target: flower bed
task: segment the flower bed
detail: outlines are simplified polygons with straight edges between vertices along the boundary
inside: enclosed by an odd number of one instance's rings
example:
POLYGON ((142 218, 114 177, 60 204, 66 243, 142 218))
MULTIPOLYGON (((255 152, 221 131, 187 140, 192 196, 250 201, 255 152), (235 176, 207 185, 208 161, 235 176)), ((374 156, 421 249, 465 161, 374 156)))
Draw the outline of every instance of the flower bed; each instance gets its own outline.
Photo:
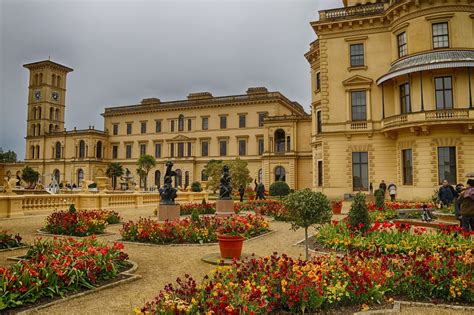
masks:
MULTIPOLYGON (((423 204, 426 204, 428 209, 434 209, 435 205, 430 201, 425 202, 419 201, 394 201, 396 202, 389 201, 385 201, 385 209, 379 209, 374 202, 368 202, 367 205, 371 222, 379 221, 380 222, 397 218, 398 216, 398 210, 403 209, 422 209, 423 204)), ((413 216, 417 217, 421 217, 421 213, 413 216)))
POLYGON ((252 211, 258 214, 270 216, 277 220, 286 221, 286 210, 283 205, 280 201, 272 200, 254 200, 252 201, 248 201, 244 203, 240 204, 241 203, 235 203, 234 208, 236 212, 245 211, 252 211))
POLYGON ((180 204, 180 215, 190 215, 194 212, 195 212, 201 215, 204 214, 214 214, 216 211, 216 206, 215 202, 211 203, 209 202, 205 202, 207 203, 190 203, 180 204))
POLYGON ((204 277, 199 286, 191 276, 185 275, 184 279, 177 279, 176 284, 169 284, 158 294, 152 302, 147 303, 140 309, 134 309, 136 314, 203 314, 207 313, 220 314, 263 314, 283 312, 300 313, 309 313, 321 310, 336 310, 342 306, 355 305, 367 309, 367 304, 383 303, 399 296, 411 300, 428 300, 454 302, 474 303, 474 297, 471 265, 474 260, 471 250, 459 256, 446 252, 442 255, 428 251, 405 254, 377 255, 366 251, 359 251, 343 257, 331 256, 318 256, 308 261, 294 259, 285 255, 279 256, 275 254, 270 257, 234 263, 232 267, 220 267, 204 277))
POLYGON ((324 248, 341 251, 366 250, 379 253, 408 253, 412 251, 429 250, 434 252, 447 250, 459 255, 473 248, 472 241, 470 238, 470 233, 462 233, 460 228, 456 226, 449 227, 445 227, 439 231, 434 231, 421 227, 414 227, 412 232, 410 225, 402 225, 398 223, 376 222, 367 232, 363 234, 356 231, 343 221, 333 221, 333 223, 321 226, 315 238, 316 243, 324 248))
POLYGON ((105 229, 108 224, 112 224, 119 223, 121 219, 117 212, 106 210, 81 210, 77 211, 74 209, 67 211, 56 211, 49 215, 46 220, 47 224, 44 230, 50 233, 75 236, 88 236, 90 235, 104 233, 105 229))
POLYGON ((162 244, 209 243, 217 241, 216 232, 224 220, 230 220, 237 224, 241 224, 245 226, 245 230, 243 234, 246 238, 257 236, 270 230, 268 223, 262 216, 256 215, 247 215, 241 216, 235 215, 229 219, 225 219, 213 216, 204 216, 196 220, 189 218, 171 221, 159 222, 154 219, 145 218, 141 218, 136 222, 131 221, 124 223, 120 232, 123 240, 149 243, 162 244))
POLYGON ((22 241, 22 237, 18 234, 14 235, 4 230, 5 231, 0 231, 0 250, 5 249, 12 249, 10 248, 20 247, 24 245, 21 241, 22 241))
POLYGON ((128 255, 121 251, 124 245, 116 243, 111 247, 104 243, 98 242, 94 237, 79 241, 70 238, 68 239, 37 240, 34 245, 28 251, 24 259, 6 268, 0 267, 0 310, 12 308, 35 302, 42 298, 51 298, 62 295, 68 292, 93 288, 102 281, 115 278, 121 270, 128 266, 128 255))

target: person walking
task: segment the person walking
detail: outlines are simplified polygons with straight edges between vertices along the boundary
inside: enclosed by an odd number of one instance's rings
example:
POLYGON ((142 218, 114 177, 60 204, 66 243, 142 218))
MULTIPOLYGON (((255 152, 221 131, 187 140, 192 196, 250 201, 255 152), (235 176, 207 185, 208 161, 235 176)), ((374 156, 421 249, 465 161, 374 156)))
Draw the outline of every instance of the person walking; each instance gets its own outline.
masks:
POLYGON ((385 182, 383 181, 385 180, 381 180, 381 183, 379 185, 379 189, 383 190, 384 194, 384 197, 387 189, 387 186, 385 182))
POLYGON ((455 190, 459 197, 457 198, 455 198, 454 204, 455 212, 455 216, 458 221, 459 219, 460 225, 460 227, 462 227, 461 212, 461 199, 463 198, 460 198, 461 194, 464 190, 464 185, 461 183, 460 183, 456 185, 455 190))
POLYGON ((438 194, 438 198, 440 201, 440 206, 443 206, 450 207, 453 201, 457 196, 458 195, 455 190, 450 184, 449 186, 449 182, 445 179, 444 181, 443 179, 442 185, 439 189, 438 194))
POLYGON ((396 197, 397 188, 395 184, 392 182, 391 181, 387 188, 388 189, 391 201, 395 201, 396 197))
POLYGON ((240 185, 238 190, 240 198, 240 202, 243 202, 244 192, 245 194, 245 189, 243 185, 240 185))
POLYGON ((469 179, 467 182, 467 187, 459 196, 460 200, 461 216, 461 222, 463 230, 467 232, 471 231, 472 233, 474 230, 474 179, 469 179))

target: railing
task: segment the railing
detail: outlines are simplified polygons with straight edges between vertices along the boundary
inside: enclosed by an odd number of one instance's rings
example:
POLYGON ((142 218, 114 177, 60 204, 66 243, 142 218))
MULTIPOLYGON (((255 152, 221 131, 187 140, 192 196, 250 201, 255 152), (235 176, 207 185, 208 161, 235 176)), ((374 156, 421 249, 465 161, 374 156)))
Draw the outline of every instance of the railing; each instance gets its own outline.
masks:
POLYGON ((367 122, 352 122, 350 125, 351 130, 360 130, 367 129, 367 122))
POLYGON ((425 122, 430 123, 437 122, 452 121, 456 121, 470 119, 468 120, 474 119, 474 110, 466 109, 447 109, 443 110, 433 110, 422 112, 409 113, 390 117, 386 118, 382 121, 382 128, 386 128, 406 125, 407 124, 413 124, 425 122))
POLYGON ((49 195, 25 195, 25 198, 22 198, 21 206, 24 211, 47 210, 52 209, 65 209, 69 207, 70 204, 77 204, 76 197, 72 196, 56 195, 53 196, 49 195))
POLYGON ((384 12, 385 6, 386 1, 378 3, 370 4, 339 8, 327 10, 323 10, 319 12, 320 20, 334 20, 360 16, 367 16, 372 15, 379 14, 384 12))
POLYGON ((405 123, 407 120, 408 119, 406 114, 402 114, 404 115, 400 115, 387 118, 384 121, 384 126, 389 127, 387 126, 393 125, 405 123))
POLYGON ((450 109, 448 110, 439 110, 426 112, 426 119, 429 120, 443 120, 456 119, 460 119, 469 118, 469 110, 465 109, 450 109))
POLYGON ((134 206, 136 201, 135 202, 136 197, 132 194, 121 194, 119 195, 112 195, 109 197, 108 204, 111 206, 134 206))

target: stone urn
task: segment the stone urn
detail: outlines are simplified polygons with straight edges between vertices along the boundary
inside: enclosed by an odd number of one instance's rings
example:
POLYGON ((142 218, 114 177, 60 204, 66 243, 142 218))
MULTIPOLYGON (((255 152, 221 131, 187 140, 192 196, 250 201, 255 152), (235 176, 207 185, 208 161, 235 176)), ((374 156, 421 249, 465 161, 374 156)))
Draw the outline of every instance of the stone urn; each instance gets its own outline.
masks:
POLYGON ((108 177, 96 177, 96 181, 97 187, 100 192, 106 192, 107 190, 107 183, 108 177))

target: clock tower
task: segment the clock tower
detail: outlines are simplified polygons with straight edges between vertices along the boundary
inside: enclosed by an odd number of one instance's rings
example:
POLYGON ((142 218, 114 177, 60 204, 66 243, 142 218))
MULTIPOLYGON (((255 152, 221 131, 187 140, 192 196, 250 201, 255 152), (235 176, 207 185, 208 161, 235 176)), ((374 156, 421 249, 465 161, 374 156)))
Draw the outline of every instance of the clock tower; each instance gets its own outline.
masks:
POLYGON ((26 68, 30 70, 29 82, 28 105, 26 141, 26 160, 44 159, 44 142, 45 136, 64 131, 65 111, 66 81, 67 74, 74 70, 70 68, 48 60, 22 65, 26 68))

